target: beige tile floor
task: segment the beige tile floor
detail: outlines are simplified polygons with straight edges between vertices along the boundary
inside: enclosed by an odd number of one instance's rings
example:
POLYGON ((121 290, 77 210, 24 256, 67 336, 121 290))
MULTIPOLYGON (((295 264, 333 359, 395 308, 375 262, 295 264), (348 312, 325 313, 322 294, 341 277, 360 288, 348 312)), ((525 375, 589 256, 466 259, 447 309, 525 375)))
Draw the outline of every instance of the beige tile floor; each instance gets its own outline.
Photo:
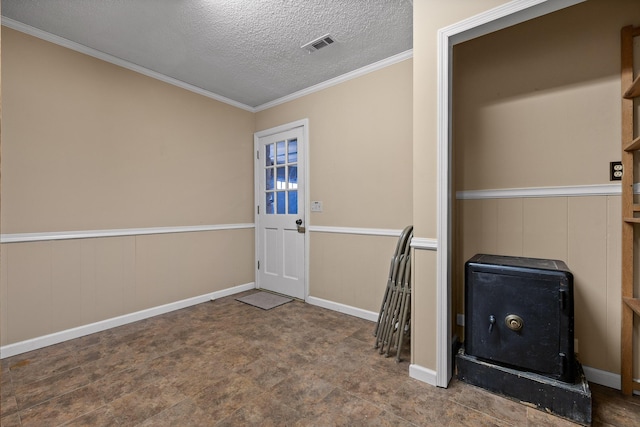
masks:
MULTIPOLYGON (((373 347, 373 323, 295 301, 267 311, 235 301, 235 295, 2 360, 1 407, 1 426, 380 426, 569 426, 573 423, 454 380, 448 389, 436 388, 409 378, 407 360, 397 364, 394 359, 381 357, 373 347)), ((623 397, 618 391, 592 384, 594 426, 640 426, 640 397, 623 397)))

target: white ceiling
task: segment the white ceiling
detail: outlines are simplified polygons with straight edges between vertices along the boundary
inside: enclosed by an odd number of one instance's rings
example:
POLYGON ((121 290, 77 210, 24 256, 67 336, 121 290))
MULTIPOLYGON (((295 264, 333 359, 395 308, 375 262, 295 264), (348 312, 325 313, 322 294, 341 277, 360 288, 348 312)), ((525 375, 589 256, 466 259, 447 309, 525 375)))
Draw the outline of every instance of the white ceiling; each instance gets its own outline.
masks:
POLYGON ((218 96, 226 98, 252 109, 394 56, 408 52, 412 49, 412 0, 2 0, 3 24, 24 30, 31 27, 103 53, 218 96), (335 39, 335 43, 312 54, 300 48, 304 44, 328 33, 335 39))

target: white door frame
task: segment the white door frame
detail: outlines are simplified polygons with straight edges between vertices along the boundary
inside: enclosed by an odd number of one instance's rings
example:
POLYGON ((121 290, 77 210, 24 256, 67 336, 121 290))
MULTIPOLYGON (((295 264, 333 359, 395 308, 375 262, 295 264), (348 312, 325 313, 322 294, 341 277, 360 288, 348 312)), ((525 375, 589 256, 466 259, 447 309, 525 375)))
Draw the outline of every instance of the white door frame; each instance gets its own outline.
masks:
POLYGON ((438 49, 437 100, 438 194, 437 247, 437 323, 436 386, 447 387, 452 375, 451 348, 451 273, 450 269, 452 228, 451 207, 453 198, 451 183, 452 113, 452 52, 455 45, 481 36, 582 2, 587 0, 515 0, 439 30, 437 36, 438 49))
MULTIPOLYGON (((303 165, 304 171, 304 177, 305 193, 303 202, 304 206, 304 217, 305 221, 304 225, 307 230, 304 241, 304 300, 308 300, 309 294, 309 232, 310 220, 309 161, 309 120, 307 118, 264 130, 254 133, 254 174, 257 166, 256 154, 260 148, 260 138, 298 128, 302 128, 304 143, 303 158, 297 161, 303 165)), ((255 227, 254 240, 255 252, 254 259, 256 288, 260 288, 259 277, 257 270, 257 263, 259 258, 260 238, 260 215, 258 215, 258 207, 260 203, 260 177, 254 175, 254 219, 255 227)))

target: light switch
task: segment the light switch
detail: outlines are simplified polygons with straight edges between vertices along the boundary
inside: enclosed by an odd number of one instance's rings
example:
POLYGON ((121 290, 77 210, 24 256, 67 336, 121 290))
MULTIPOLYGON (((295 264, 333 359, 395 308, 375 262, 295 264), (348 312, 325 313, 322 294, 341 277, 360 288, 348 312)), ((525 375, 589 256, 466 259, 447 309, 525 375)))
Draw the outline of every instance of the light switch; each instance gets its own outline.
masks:
POLYGON ((323 212, 322 201, 312 201, 311 204, 311 211, 314 212, 323 212))

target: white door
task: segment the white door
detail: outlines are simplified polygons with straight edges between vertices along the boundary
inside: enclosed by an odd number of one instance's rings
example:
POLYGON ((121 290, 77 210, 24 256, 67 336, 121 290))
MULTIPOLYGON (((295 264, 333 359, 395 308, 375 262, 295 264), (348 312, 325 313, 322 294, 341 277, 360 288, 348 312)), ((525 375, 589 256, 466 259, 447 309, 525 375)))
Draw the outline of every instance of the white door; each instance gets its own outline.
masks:
POLYGON ((268 131, 256 133, 254 139, 257 153, 255 170, 257 202, 256 230, 257 276, 257 287, 301 299, 305 299, 305 174, 304 165, 305 127, 300 126, 275 133, 268 131))

